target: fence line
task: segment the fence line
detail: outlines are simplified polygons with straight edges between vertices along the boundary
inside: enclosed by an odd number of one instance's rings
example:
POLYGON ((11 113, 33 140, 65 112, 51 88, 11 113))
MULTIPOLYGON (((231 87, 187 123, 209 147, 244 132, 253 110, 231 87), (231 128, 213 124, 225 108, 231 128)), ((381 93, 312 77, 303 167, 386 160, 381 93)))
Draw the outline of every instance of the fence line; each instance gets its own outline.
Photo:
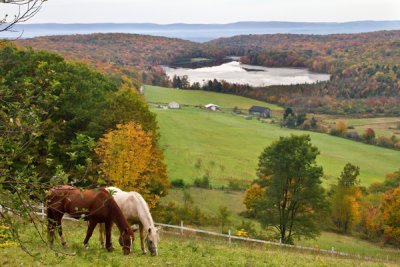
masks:
MULTIPOLYGON (((182 220, 180 225, 174 225, 159 223, 155 223, 155 225, 179 230, 179 232, 172 232, 163 230, 163 232, 170 233, 183 236, 185 231, 204 234, 226 238, 228 239, 228 242, 230 245, 232 240, 238 240, 250 242, 255 243, 265 244, 282 247, 291 248, 301 250, 311 251, 338 256, 357 258, 369 261, 381 262, 385 262, 385 260, 383 259, 364 256, 346 253, 335 250, 333 246, 331 250, 309 247, 305 247, 303 246, 286 244, 279 242, 249 238, 232 235, 230 228, 228 234, 225 234, 209 231, 186 227, 183 224, 182 220)), ((387 258, 386 261, 389 261, 387 258)))
MULTIPOLYGON (((184 226, 183 222, 182 220, 180 225, 173 225, 161 223, 153 223, 158 226, 180 230, 177 232, 171 232, 163 230, 161 231, 168 233, 173 233, 177 235, 184 236, 184 231, 189 232, 200 233, 208 235, 220 237, 228 239, 228 243, 231 244, 232 240, 238 240, 262 244, 266 244, 274 246, 284 247, 321 253, 334 255, 338 256, 349 257, 357 258, 369 261, 375 261, 384 262, 385 260, 383 259, 369 257, 346 253, 335 250, 333 246, 331 250, 310 247, 306 247, 297 245, 284 244, 284 243, 265 240, 243 237, 232 235, 230 228, 228 234, 224 234, 210 231, 192 228, 184 226)), ((41 216, 43 220, 47 215, 45 211, 45 207, 42 203, 37 207, 39 211, 35 211, 34 213, 41 216)), ((63 217, 63 220, 80 221, 65 214, 63 217)), ((0 212, 3 212, 3 208, 0 204, 0 212)))

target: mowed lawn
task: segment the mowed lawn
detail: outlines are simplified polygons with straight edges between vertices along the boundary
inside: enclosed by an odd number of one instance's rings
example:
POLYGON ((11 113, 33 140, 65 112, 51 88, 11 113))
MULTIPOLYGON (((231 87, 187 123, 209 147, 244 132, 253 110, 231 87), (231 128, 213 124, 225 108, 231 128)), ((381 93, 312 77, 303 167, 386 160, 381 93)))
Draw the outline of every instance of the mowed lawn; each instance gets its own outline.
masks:
POLYGON ((257 120, 246 120, 241 116, 236 116, 226 113, 208 111, 192 108, 184 108, 180 110, 172 110, 152 109, 156 113, 161 135, 160 145, 165 151, 166 160, 168 167, 169 180, 182 179, 189 183, 207 172, 214 186, 226 185, 230 179, 250 181, 256 178, 256 170, 259 156, 265 147, 278 140, 280 136, 288 136, 292 134, 310 134, 313 145, 318 147, 322 154, 318 156, 318 163, 323 166, 325 177, 325 184, 335 183, 345 164, 349 162, 362 168, 360 177, 362 185, 368 185, 374 181, 382 181, 387 173, 397 171, 400 167, 400 151, 391 150, 324 134, 281 128, 274 124, 262 123, 257 120))
POLYGON ((282 110, 282 108, 276 105, 255 100, 239 96, 196 90, 180 90, 146 85, 144 91, 145 97, 148 102, 157 103, 161 103, 178 102, 179 104, 190 105, 204 105, 212 103, 218 105, 224 109, 231 109, 235 107, 242 109, 249 109, 252 105, 264 106, 276 111, 282 110))
MULTIPOLYGON (((54 247, 59 253, 49 250, 29 224, 24 227, 25 231, 20 237, 26 241, 26 249, 39 258, 35 258, 30 256, 17 247, 0 248, 0 266, 41 266, 45 265, 52 266, 338 266, 342 267, 349 266, 395 266, 395 263, 379 263, 369 262, 358 259, 341 258, 317 253, 312 253, 291 249, 286 249, 262 245, 253 245, 240 242, 229 245, 226 240, 222 241, 197 239, 193 237, 178 237, 162 234, 159 246, 159 256, 153 257, 146 255, 141 255, 138 245, 138 240, 135 241, 134 253, 128 256, 123 256, 117 240, 117 231, 113 232, 113 242, 116 251, 110 252, 100 248, 96 230, 90 242, 90 248, 86 250, 82 247, 82 242, 85 235, 86 223, 64 222, 64 233, 69 244, 69 248, 65 250, 58 244, 54 247), (73 256, 67 255, 63 253, 73 254, 73 256)), ((45 231, 41 232, 45 237, 45 231)))

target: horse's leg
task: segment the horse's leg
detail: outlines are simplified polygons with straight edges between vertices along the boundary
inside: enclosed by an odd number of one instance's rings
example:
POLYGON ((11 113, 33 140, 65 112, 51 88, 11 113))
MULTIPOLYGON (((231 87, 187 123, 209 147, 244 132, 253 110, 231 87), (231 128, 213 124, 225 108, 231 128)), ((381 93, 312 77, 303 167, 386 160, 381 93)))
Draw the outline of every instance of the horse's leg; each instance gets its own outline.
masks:
POLYGON ((88 248, 88 244, 89 240, 90 239, 97 224, 97 222, 93 220, 92 220, 88 222, 90 223, 89 224, 86 236, 83 243, 85 248, 88 248))
POLYGON ((105 225, 104 223, 100 223, 99 226, 99 238, 101 246, 101 248, 105 248, 104 243, 105 229, 105 225))
POLYGON ((109 252, 113 251, 114 248, 113 248, 111 236, 112 228, 112 221, 108 221, 105 223, 106 237, 106 247, 109 252))
POLYGON ((143 225, 141 224, 139 224, 140 239, 142 252, 144 254, 146 254, 146 251, 144 243, 144 230, 145 230, 143 225))
POLYGON ((58 225, 58 232, 60 236, 62 246, 65 248, 69 247, 68 246, 67 243, 64 238, 62 230, 62 220, 63 214, 61 214, 57 221, 58 225))
POLYGON ((55 232, 56 224, 54 216, 52 211, 51 208, 48 208, 47 211, 48 229, 48 242, 50 247, 53 247, 55 236, 55 232))

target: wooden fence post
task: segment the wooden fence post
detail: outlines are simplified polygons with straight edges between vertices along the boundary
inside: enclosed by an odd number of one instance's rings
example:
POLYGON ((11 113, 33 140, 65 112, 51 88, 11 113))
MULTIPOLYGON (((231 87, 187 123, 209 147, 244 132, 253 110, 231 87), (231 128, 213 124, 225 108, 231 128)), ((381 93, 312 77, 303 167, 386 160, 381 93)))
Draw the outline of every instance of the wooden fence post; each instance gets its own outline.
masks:
POLYGON ((183 221, 181 221, 181 234, 183 237, 183 221))
POLYGON ((40 209, 41 207, 41 212, 42 220, 44 220, 45 215, 45 211, 43 203, 41 203, 40 209))
POLYGON ((231 230, 230 228, 228 232, 229 238, 229 244, 231 244, 231 230))

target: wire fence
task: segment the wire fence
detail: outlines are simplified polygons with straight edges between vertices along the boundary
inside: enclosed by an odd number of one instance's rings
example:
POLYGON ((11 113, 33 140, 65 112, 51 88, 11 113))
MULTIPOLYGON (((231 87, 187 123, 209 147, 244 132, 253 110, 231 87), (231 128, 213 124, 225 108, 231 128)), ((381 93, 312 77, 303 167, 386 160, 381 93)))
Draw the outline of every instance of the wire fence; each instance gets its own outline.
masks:
MULTIPOLYGON (((333 246, 331 250, 311 247, 307 247, 303 246, 286 244, 279 242, 257 239, 232 235, 230 228, 227 234, 210 231, 188 227, 184 226, 183 220, 180 225, 173 225, 161 223, 155 223, 156 226, 160 226, 163 228, 161 232, 168 233, 188 237, 188 232, 191 233, 211 236, 212 237, 216 237, 224 239, 230 244, 231 244, 233 240, 236 240, 253 243, 263 244, 280 247, 290 248, 299 250, 310 251, 318 253, 327 254, 345 257, 362 259, 367 261, 382 262, 389 261, 388 256, 386 259, 376 258, 364 256, 342 252, 335 250, 333 246), (175 232, 167 231, 166 228, 173 229, 175 230, 175 232)), ((42 203, 37 206, 37 211, 34 211, 34 213, 43 219, 47 216, 46 212, 46 208, 42 203)), ((79 221, 79 220, 73 218, 65 214, 62 220, 79 221)), ((0 212, 6 210, 10 211, 0 205, 0 212)))

